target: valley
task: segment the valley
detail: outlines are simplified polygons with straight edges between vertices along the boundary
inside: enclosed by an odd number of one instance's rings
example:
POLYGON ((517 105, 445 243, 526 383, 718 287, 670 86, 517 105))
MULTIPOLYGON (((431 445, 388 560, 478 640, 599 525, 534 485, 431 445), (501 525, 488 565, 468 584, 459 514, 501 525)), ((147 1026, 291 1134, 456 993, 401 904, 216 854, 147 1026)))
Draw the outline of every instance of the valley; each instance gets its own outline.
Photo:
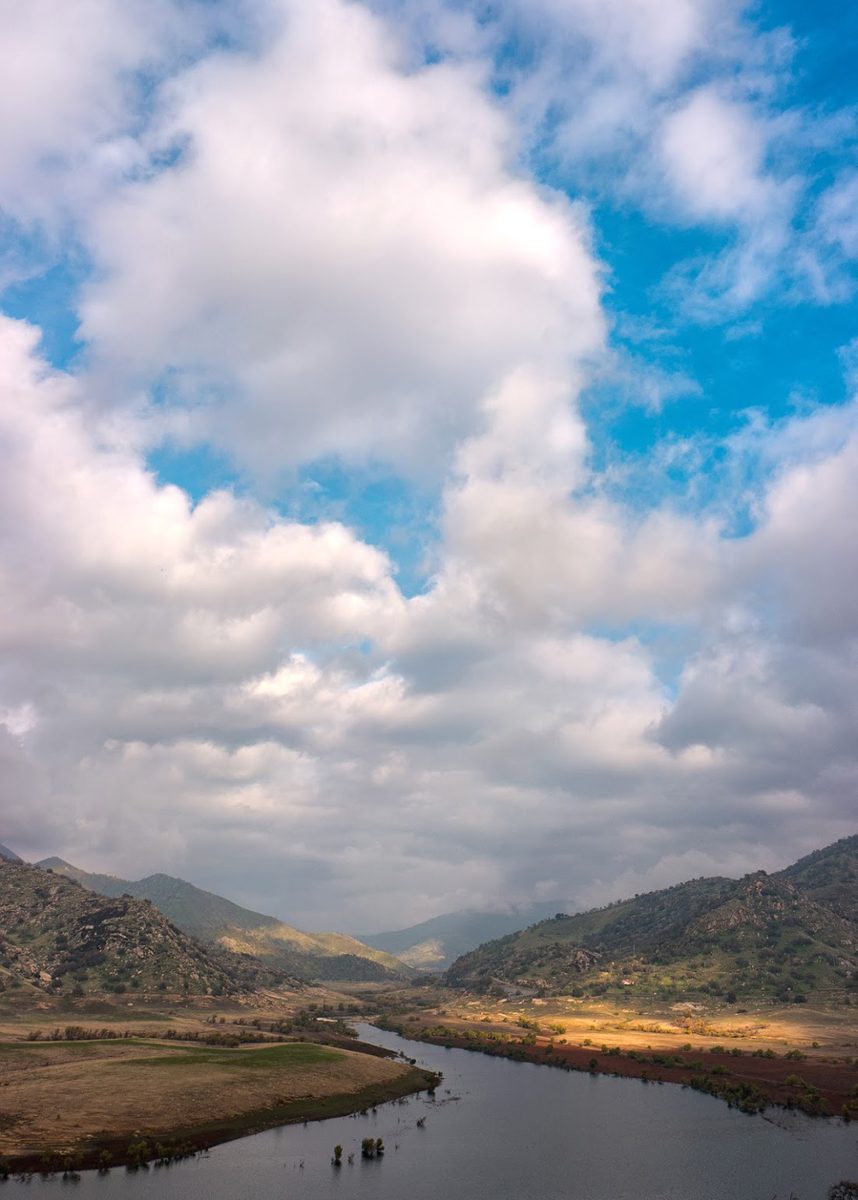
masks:
POLYGON ((0 857, 0 1157, 14 1170, 72 1169, 184 1154, 267 1127, 351 1112, 428 1087, 432 1077, 359 1042, 345 1019, 362 1013, 364 1005, 321 984, 299 979, 257 959, 217 943, 206 946, 174 925, 150 900, 125 894, 105 898, 64 874, 26 864, 7 855, 0 857))
MULTIPOLYGON (((677 1084, 717 1097, 746 1113, 778 1107, 816 1116, 858 1119, 858 925, 854 900, 858 837, 828 847, 774 876, 758 871, 739 880, 699 879, 579 914, 559 914, 465 951, 443 974, 421 976, 385 964, 380 978, 367 977, 358 954, 353 979, 300 976, 282 969, 264 949, 273 921, 179 880, 156 876, 132 886, 158 894, 171 919, 150 898, 117 889, 128 882, 100 876, 101 892, 66 864, 31 866, 6 853, 0 859, 0 1155, 24 1171, 63 1161, 89 1166, 141 1156, 176 1156, 263 1128, 355 1111, 431 1086, 433 1078, 357 1040, 352 1022, 361 1018, 416 1041, 584 1073, 677 1084)), ((343 970, 350 938, 315 934, 314 963, 332 957, 343 970)))
POLYGON ((182 931, 216 950, 252 957, 270 969, 306 979, 381 981, 408 978, 411 969, 391 954, 363 944, 354 938, 338 933, 306 933, 275 917, 255 912, 181 879, 160 873, 135 881, 84 871, 55 856, 35 864, 43 870, 73 880, 94 893, 112 898, 128 896, 149 901, 182 931))

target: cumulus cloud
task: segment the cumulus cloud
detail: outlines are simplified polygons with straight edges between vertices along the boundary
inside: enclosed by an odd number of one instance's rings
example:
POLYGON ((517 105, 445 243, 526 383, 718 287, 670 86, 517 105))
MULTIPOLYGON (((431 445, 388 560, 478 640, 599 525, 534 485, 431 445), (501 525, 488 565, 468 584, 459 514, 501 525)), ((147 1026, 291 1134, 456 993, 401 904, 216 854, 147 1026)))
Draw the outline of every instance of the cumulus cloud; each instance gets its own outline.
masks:
POLYGON ((684 319, 716 323, 734 320, 759 298, 772 296, 786 280, 796 293, 842 299, 843 283, 835 277, 849 236, 847 176, 832 188, 816 219, 808 217, 818 186, 817 175, 806 167, 812 156, 831 153, 854 136, 854 120, 849 110, 822 112, 794 101, 794 81, 807 48, 785 26, 766 30, 750 6, 730 0, 673 0, 662 5, 623 0, 594 4, 587 0, 541 0, 537 3, 507 3, 493 10, 487 27, 495 33, 496 69, 524 131, 527 160, 587 198, 620 211, 642 210, 663 226, 707 229, 707 236, 689 256, 687 245, 663 279, 674 303, 681 297, 684 319), (510 41, 525 48, 517 58, 506 51, 510 41))
MULTIPOLYGON (((95 264, 79 302, 88 352, 72 375, 46 365, 32 325, 0 322, 0 741, 3 841, 24 854, 61 853, 84 866, 132 874, 166 869, 307 926, 406 924, 445 909, 546 898, 588 904, 695 874, 775 866, 854 829, 856 705, 854 480, 858 474, 854 405, 755 424, 717 448, 744 483, 752 464, 751 531, 733 537, 729 508, 619 501, 597 466, 579 395, 610 359, 601 270, 585 208, 527 174, 537 137, 559 172, 600 195, 599 163, 625 155, 614 193, 654 209, 653 180, 665 191, 659 219, 731 231, 731 252, 700 275, 709 295, 758 296, 793 220, 793 186, 771 160, 775 136, 762 101, 724 82, 720 61, 771 71, 770 43, 755 64, 736 11, 705 2, 509 5, 498 26, 435 10, 418 38, 403 35, 400 16, 334 0, 273 2, 258 11, 267 35, 211 41, 215 7, 113 5, 103 0, 73 32, 78 56, 59 65, 21 128, 0 135, 7 212, 20 221, 68 221, 95 264), (328 455, 342 465, 375 461, 435 486, 439 516, 433 576, 416 596, 403 593, 392 558, 342 520, 298 521, 275 506, 277 476, 328 455), (152 472, 145 453, 160 438, 219 449, 246 470, 247 495, 222 487, 193 497, 152 472), (525 49, 501 92, 494 52, 499 29, 516 29, 525 49), (444 55, 418 52, 440 21, 444 55), (695 71, 710 46, 710 79, 695 71)), ((817 237, 849 253, 848 176, 818 205, 817 237)), ((45 8, 1 18, 23 64, 32 59, 45 8)), ((44 43, 47 63, 61 56, 64 16, 44 43)), ((657 446, 648 467, 658 474, 667 453, 657 446)))
POLYGON ((166 397, 190 403, 190 434, 226 447, 254 471, 271 475, 300 462, 337 453, 348 462, 381 458, 408 471, 439 472, 457 439, 473 428, 481 396, 523 360, 574 357, 599 350, 603 332, 597 271, 588 250, 585 218, 561 194, 543 191, 515 171, 516 136, 513 124, 486 95, 477 68, 444 62, 408 71, 401 49, 380 21, 360 6, 327 0, 317 4, 283 4, 283 25, 264 52, 250 56, 215 55, 172 81, 164 99, 160 126, 164 143, 185 145, 179 161, 129 185, 97 210, 86 237, 100 274, 84 292, 82 333, 92 342, 102 369, 144 381, 164 378, 166 397))
POLYGON ((0 130, 0 208, 26 226, 41 221, 54 228, 100 194, 102 187, 139 164, 141 155, 131 134, 139 124, 138 108, 142 96, 140 74, 169 54, 199 42, 202 32, 190 6, 183 11, 168 0, 84 0, 74 5, 55 6, 47 0, 35 0, 25 5, 4 5, 0 14, 0 44, 3 48, 3 70, 0 74, 0 105, 9 116, 0 130))
POLYGON ((662 146, 667 172, 680 199, 692 213, 712 220, 752 221, 768 215, 772 205, 772 185, 763 175, 761 167, 762 147, 760 134, 748 112, 723 100, 708 86, 696 91, 666 119, 662 128, 662 146))
POLYGON ((481 577, 481 591, 495 595, 497 605, 540 624, 553 618, 578 626, 597 619, 622 621, 647 616, 668 619, 698 612, 703 599, 712 591, 718 566, 717 528, 683 520, 666 510, 655 511, 640 520, 585 487, 592 480, 586 464, 587 441, 581 421, 570 406, 569 392, 554 381, 518 375, 509 379, 487 407, 487 429, 460 447, 456 476, 446 492, 445 543, 453 561, 464 562, 481 577))
POLYGON ((427 592, 408 600, 398 591, 386 557, 338 524, 306 526, 221 491, 194 505, 178 488, 157 483, 135 448, 93 417, 77 380, 45 368, 35 353, 36 331, 8 320, 3 324, 4 566, 3 754, 10 760, 4 814, 25 852, 56 851, 114 871, 173 870, 309 925, 336 924, 347 901, 357 926, 416 919, 445 906, 526 901, 550 886, 571 903, 611 897, 621 883, 675 878, 688 845, 704 840, 718 869, 743 868, 756 846, 772 863, 825 834, 846 832, 856 764, 852 747, 854 671, 842 657, 844 631, 833 621, 829 644, 784 642, 787 618, 801 622, 803 606, 783 587, 784 612, 771 626, 738 614, 777 566, 795 585, 807 575, 808 555, 831 551, 830 509, 851 485, 836 450, 790 466, 769 489, 761 528, 738 550, 710 527, 684 528, 665 512, 643 522, 574 493, 586 470, 582 430, 567 391, 545 376, 517 376, 488 404, 484 433, 463 445, 449 493, 443 567, 427 592), (659 678, 658 647, 630 632, 618 639, 588 630, 595 617, 638 621, 660 611, 688 624, 694 643, 674 694, 659 678), (818 509, 788 504, 807 469, 817 473, 818 509))

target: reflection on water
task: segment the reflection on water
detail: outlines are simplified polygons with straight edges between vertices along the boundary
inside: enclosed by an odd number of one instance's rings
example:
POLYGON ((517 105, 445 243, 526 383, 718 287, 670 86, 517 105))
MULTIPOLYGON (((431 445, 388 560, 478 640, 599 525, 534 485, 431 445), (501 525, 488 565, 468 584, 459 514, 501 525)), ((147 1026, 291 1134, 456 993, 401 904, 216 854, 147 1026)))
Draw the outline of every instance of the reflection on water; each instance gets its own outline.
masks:
POLYGON ((770 1118, 738 1114, 719 1101, 680 1087, 573 1073, 406 1041, 393 1034, 362 1027, 364 1038, 402 1051, 445 1076, 434 1100, 423 1096, 389 1104, 367 1115, 276 1129, 215 1148, 199 1160, 131 1173, 119 1168, 101 1176, 86 1172, 76 1184, 53 1178, 3 1184, 11 1200, 25 1187, 32 1193, 95 1200, 252 1200, 281 1196, 297 1200, 619 1200, 788 1200, 791 1192, 801 1200, 824 1200, 832 1182, 858 1176, 858 1151, 854 1126, 778 1112, 770 1118), (361 1140, 382 1137, 387 1153, 373 1161, 361 1159, 361 1140), (330 1163, 336 1143, 344 1147, 342 1167, 330 1163))

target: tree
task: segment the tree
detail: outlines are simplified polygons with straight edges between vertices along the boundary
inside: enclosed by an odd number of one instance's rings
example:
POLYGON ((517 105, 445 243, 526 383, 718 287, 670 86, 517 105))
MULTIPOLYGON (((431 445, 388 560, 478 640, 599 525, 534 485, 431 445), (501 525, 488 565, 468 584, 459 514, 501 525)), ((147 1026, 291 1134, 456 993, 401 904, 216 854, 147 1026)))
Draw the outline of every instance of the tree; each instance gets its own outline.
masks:
POLYGON ((828 1192, 828 1200, 858 1200, 858 1181, 841 1180, 840 1182, 832 1186, 828 1192))

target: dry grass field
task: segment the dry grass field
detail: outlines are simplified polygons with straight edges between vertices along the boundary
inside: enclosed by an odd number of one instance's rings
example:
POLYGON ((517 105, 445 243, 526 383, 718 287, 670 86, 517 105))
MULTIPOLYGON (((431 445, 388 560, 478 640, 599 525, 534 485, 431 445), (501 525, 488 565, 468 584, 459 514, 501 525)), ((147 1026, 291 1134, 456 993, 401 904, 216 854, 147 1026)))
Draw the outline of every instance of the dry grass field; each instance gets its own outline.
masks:
POLYGON ((361 1093, 366 1088, 386 1088, 409 1075, 409 1067, 387 1059, 306 1043, 289 1043, 227 1049, 132 1040, 108 1042, 0 1043, 0 1153, 10 1159, 53 1151, 62 1156, 88 1146, 124 1139, 132 1141, 148 1132, 161 1139, 199 1127, 230 1124, 265 1110, 300 1110, 301 1104, 361 1093))
POLYGON ((389 997, 387 1020, 408 1036, 561 1067, 689 1085, 716 1094, 752 1112, 773 1103, 812 1113, 858 1119, 858 1028, 852 1007, 834 1007, 751 1005, 745 1007, 687 1004, 647 1009, 566 997, 489 999, 462 992, 437 991, 433 1006, 426 1006, 426 994, 401 992, 396 1001, 389 997))
POLYGON ((90 998, 70 1004, 52 999, 33 1005, 6 1002, 0 1009, 0 1155, 19 1169, 57 1168, 70 1159, 96 1166, 102 1151, 109 1150, 113 1162, 129 1161, 128 1145, 145 1137, 153 1146, 172 1142, 199 1148, 274 1125, 352 1112, 427 1087, 425 1074, 345 1037, 322 1012, 338 1013, 352 1000, 322 988, 307 988, 296 994, 267 993, 239 1002, 201 998, 185 1003, 166 997, 137 997, 132 1004, 90 998), (308 1016, 308 1006, 322 1019, 296 1027, 295 1040, 285 1040, 274 1031, 308 1016), (266 1039, 236 1046, 207 1044, 203 1039, 266 1039))
POLYGON ((542 1026, 563 1025, 561 1036, 581 1044, 586 1037, 601 1043, 609 1033, 611 1043, 638 1050, 649 1046, 678 1049, 690 1040, 696 1045, 707 1046, 726 1039, 748 1050, 799 1048, 813 1057, 858 1055, 858 1008, 755 1004, 744 1007, 674 1003, 671 1007, 642 1009, 566 998, 491 1001, 447 994, 442 1005, 444 1012, 457 1019, 491 1024, 501 1028, 522 1018, 533 1020, 542 1026))

